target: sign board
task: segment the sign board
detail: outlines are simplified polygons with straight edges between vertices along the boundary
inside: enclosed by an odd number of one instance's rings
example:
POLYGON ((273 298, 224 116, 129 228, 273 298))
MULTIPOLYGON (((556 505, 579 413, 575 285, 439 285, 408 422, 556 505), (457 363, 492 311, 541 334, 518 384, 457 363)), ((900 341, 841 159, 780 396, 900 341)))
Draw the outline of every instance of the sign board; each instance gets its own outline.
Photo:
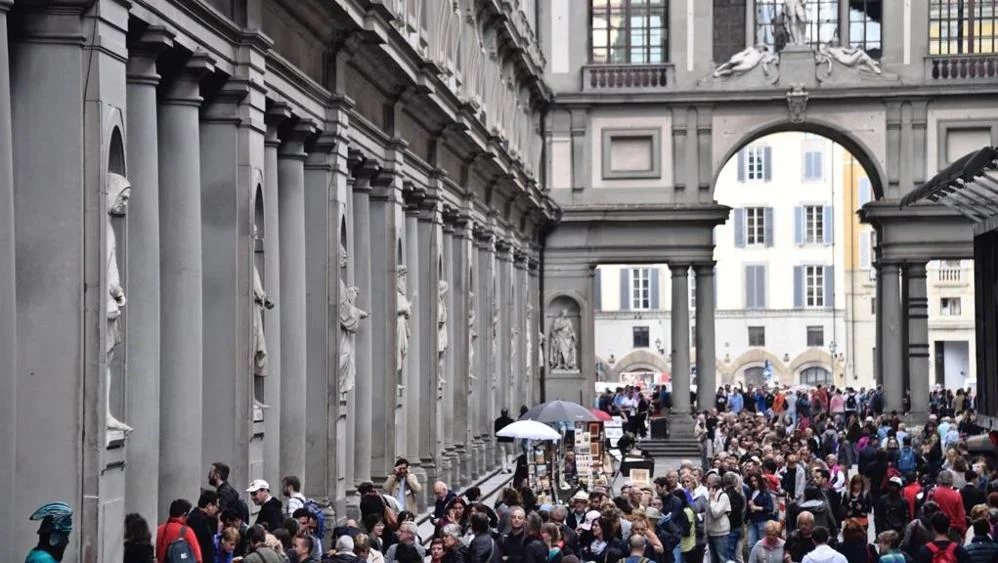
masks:
POLYGON ((605 436, 609 441, 612 448, 616 448, 618 440, 623 436, 623 421, 621 417, 614 417, 609 421, 604 421, 604 430, 605 436))

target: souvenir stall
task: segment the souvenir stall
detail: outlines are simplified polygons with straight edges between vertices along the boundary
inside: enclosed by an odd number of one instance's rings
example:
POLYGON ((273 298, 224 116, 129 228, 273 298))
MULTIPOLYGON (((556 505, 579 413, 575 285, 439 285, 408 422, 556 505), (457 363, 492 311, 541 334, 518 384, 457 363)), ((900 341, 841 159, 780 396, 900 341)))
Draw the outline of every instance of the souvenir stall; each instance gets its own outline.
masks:
POLYGON ((531 484, 538 496, 550 494, 549 500, 556 502, 559 490, 572 490, 584 471, 588 480, 593 463, 593 451, 590 446, 583 451, 586 455, 585 465, 580 465, 576 446, 581 437, 585 437, 589 445, 594 437, 588 425, 593 423, 597 440, 601 440, 601 421, 590 411, 578 404, 564 401, 551 401, 537 406, 529 410, 520 417, 520 421, 533 421, 547 424, 555 427, 563 445, 563 450, 554 444, 547 448, 533 448, 530 452, 528 463, 531 484))

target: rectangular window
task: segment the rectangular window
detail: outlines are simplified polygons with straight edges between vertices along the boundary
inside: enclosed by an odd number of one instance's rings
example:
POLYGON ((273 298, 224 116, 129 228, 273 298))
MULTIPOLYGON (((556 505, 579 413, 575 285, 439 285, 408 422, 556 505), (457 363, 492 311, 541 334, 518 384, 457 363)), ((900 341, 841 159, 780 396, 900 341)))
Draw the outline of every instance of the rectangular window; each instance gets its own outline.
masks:
POLYGON ((756 208, 746 208, 745 212, 746 218, 745 224, 746 226, 746 236, 745 240, 747 245, 766 245, 766 237, 765 208, 758 207, 756 208))
POLYGON ((765 175, 766 165, 765 160, 766 154, 765 147, 759 146, 746 148, 745 165, 746 167, 744 176, 750 181, 761 181, 765 180, 765 175))
POLYGON ((998 52, 998 17, 998 0, 929 0, 929 55, 990 54, 998 52))
POLYGON ((651 308, 651 291, 650 268, 631 268, 631 309, 636 310, 647 310, 651 308))
POLYGON ((821 308, 825 306, 824 291, 825 291, 824 266, 806 266, 804 272, 805 306, 809 308, 821 308))
POLYGON ((591 0, 591 48, 590 61, 595 64, 654 64, 666 62, 668 58, 668 0, 591 0))
POLYGON ((805 244, 822 244, 825 240, 824 231, 825 233, 824 216, 824 206, 804 206, 805 222, 805 244))
POLYGON ((767 286, 766 265, 754 264, 744 266, 745 277, 744 281, 745 291, 745 309, 765 309, 767 305, 767 286))
POLYGON ((649 348, 649 327, 645 326, 637 326, 632 328, 632 334, 633 348, 649 348))
POLYGON ((765 340, 765 327, 757 326, 750 326, 748 329, 748 345, 755 347, 762 347, 766 345, 765 340))
POLYGON ((850 0, 849 19, 849 37, 851 46, 862 49, 873 59, 880 59, 882 55, 882 0, 850 0))
POLYGON ((819 181, 823 179, 822 165, 823 163, 823 153, 820 151, 806 151, 804 154, 804 181, 819 181))
POLYGON ((806 338, 808 347, 824 347, 824 326, 808 326, 806 329, 806 338))
MULTIPOLYGON (((839 14, 840 0, 798 0, 804 7, 804 13, 806 44, 815 49, 830 42, 838 36, 839 14)), ((755 44, 762 43, 773 47, 777 51, 781 51, 790 40, 786 31, 783 0, 755 0, 755 44)))
POLYGON ((944 316, 961 316, 961 298, 957 297, 940 298, 940 313, 944 316))

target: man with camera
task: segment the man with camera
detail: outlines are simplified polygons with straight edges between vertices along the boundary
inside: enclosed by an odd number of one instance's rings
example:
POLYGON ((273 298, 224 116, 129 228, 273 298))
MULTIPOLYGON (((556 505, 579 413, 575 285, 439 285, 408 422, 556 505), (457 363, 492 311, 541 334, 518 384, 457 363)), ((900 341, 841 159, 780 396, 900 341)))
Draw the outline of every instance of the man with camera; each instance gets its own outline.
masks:
POLYGON ((418 481, 417 477, 409 472, 409 461, 405 458, 399 458, 396 462, 394 468, 394 472, 387 477, 384 486, 385 491, 398 501, 399 505, 405 510, 415 514, 419 512, 417 505, 416 494, 422 492, 422 486, 418 481))

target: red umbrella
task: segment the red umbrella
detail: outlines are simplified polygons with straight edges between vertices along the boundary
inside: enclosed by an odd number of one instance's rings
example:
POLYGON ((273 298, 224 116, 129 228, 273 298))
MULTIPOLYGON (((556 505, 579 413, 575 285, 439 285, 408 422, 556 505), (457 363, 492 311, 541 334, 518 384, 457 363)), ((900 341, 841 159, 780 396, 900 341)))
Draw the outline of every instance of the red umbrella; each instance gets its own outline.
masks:
POLYGON ((589 411, 600 420, 603 421, 609 421, 613 419, 609 414, 602 410, 593 408, 589 411))

